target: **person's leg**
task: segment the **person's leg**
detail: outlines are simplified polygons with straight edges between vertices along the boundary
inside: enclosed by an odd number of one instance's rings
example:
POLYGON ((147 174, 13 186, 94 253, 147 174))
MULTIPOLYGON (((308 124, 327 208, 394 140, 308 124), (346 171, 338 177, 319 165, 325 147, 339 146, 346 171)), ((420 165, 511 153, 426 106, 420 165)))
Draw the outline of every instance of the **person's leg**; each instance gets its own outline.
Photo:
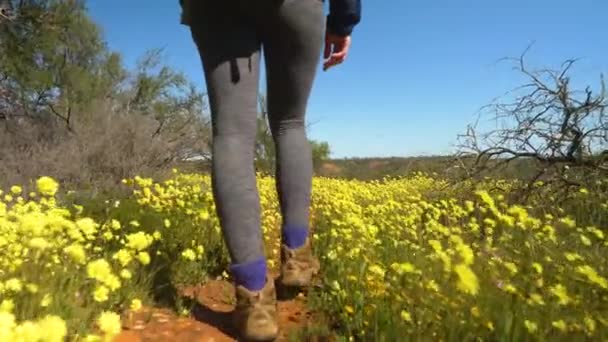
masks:
POLYGON ((283 220, 282 229, 282 239, 284 246, 292 250, 302 247, 307 241, 309 230, 309 210, 311 199, 312 175, 313 171, 311 150, 305 128, 305 117, 307 105, 320 59, 323 42, 325 23, 322 0, 283 0, 275 18, 270 18, 264 27, 262 38, 267 71, 268 111, 271 130, 276 143, 277 159, 277 169, 276 180, 283 220))
POLYGON ((193 14, 192 35, 201 56, 207 86, 212 117, 213 138, 212 151, 212 185, 219 219, 231 259, 231 270, 236 282, 251 291, 262 290, 266 281, 266 262, 261 231, 259 200, 254 168, 254 146, 256 135, 257 101, 259 82, 260 40, 254 25, 243 15, 238 15, 237 5, 232 1, 197 1, 191 10, 193 14))
POLYGON ((285 0, 278 10, 278 16, 268 24, 269 29, 264 31, 263 42, 267 73, 268 111, 271 130, 276 143, 277 159, 277 173, 276 177, 283 220, 283 241, 288 247, 295 248, 301 246, 306 238, 309 224, 309 212, 312 176, 312 158, 310 146, 305 129, 305 117, 308 101, 320 58, 324 29, 323 4, 321 0, 285 0))

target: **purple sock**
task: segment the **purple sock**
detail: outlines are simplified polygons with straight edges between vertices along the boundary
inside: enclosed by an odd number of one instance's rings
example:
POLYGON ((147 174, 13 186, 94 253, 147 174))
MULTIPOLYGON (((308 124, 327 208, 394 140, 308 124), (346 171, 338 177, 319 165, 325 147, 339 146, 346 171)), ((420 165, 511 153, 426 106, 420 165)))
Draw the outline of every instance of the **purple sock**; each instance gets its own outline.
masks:
POLYGON ((251 291, 259 291, 266 285, 266 276, 267 268, 266 257, 261 258, 250 262, 239 264, 233 264, 230 266, 230 270, 234 277, 237 285, 241 285, 251 291))
POLYGON ((308 235, 308 231, 307 227, 299 226, 287 225, 282 228, 282 240, 285 245, 290 248, 293 249, 300 247, 304 244, 308 235))

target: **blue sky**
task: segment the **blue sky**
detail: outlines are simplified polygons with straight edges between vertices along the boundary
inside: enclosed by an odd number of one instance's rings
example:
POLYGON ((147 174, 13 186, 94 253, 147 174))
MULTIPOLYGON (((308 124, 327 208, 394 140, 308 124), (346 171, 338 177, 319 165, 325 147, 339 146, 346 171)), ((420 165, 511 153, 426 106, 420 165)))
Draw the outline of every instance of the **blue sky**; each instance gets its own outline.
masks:
MULTIPOLYGON (((582 58, 571 72, 576 82, 597 86, 600 73, 608 74, 608 31, 606 24, 607 0, 460 0, 363 0, 363 18, 353 34, 353 44, 349 58, 345 63, 327 72, 319 71, 310 101, 307 117, 310 123, 309 138, 329 141, 334 157, 403 156, 443 154, 451 152, 457 135, 465 130, 467 124, 475 120, 478 109, 523 81, 508 63, 496 63, 503 57, 520 55, 530 43, 535 42, 528 54, 530 66, 557 67, 566 58, 582 58)), ((88 0, 87 5, 93 18, 101 27, 110 48, 122 53, 126 64, 130 67, 147 49, 164 48, 167 63, 184 73, 204 91, 205 87, 199 58, 186 26, 179 25, 180 8, 177 0, 88 0)))

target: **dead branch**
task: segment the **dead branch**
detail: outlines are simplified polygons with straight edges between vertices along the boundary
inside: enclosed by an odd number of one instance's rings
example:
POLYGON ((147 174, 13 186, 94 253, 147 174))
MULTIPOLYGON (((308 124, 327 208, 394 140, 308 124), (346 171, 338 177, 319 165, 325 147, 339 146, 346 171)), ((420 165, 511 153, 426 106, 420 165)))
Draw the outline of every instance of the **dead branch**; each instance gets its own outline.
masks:
MULTIPOLYGON (((475 176, 494 171, 517 160, 527 160, 536 164, 536 171, 529 175, 530 185, 542 178, 549 178, 568 186, 580 185, 579 181, 568 177, 568 172, 575 174, 572 170, 608 173, 608 120, 605 113, 608 106, 604 77, 600 74, 600 91, 594 92, 589 86, 581 91, 574 90, 569 75, 578 59, 567 59, 556 71, 548 68, 531 70, 525 62, 525 56, 529 49, 529 46, 520 57, 507 59, 515 62, 515 69, 529 79, 526 83, 512 90, 482 109, 496 124, 495 128, 479 132, 478 126, 479 120, 473 125, 467 127, 466 133, 459 135, 458 158, 465 156, 471 160, 467 174, 475 176)), ((578 178, 583 178, 582 174, 578 174, 578 178)))
POLYGON ((51 103, 47 104, 53 114, 60 119, 65 122, 67 130, 70 132, 74 132, 70 124, 71 117, 72 111, 71 107, 68 107, 67 112, 65 115, 60 114, 54 107, 51 103))

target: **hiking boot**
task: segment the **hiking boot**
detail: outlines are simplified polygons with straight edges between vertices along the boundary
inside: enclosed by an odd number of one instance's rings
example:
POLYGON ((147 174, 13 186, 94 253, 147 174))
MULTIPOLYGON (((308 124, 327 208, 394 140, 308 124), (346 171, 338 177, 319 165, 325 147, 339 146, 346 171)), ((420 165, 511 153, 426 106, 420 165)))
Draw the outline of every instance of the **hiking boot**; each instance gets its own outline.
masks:
POLYGON ((281 255, 281 283, 283 286, 294 287, 306 287, 312 285, 313 276, 319 272, 320 268, 320 264, 313 254, 309 238, 307 238, 303 246, 292 250, 285 245, 282 246, 281 255))
POLYGON ((270 341, 276 339, 279 333, 277 307, 277 300, 274 281, 268 278, 265 287, 259 291, 251 291, 242 286, 237 286, 236 291, 236 307, 234 313, 234 317, 237 329, 242 338, 247 341, 270 341))

